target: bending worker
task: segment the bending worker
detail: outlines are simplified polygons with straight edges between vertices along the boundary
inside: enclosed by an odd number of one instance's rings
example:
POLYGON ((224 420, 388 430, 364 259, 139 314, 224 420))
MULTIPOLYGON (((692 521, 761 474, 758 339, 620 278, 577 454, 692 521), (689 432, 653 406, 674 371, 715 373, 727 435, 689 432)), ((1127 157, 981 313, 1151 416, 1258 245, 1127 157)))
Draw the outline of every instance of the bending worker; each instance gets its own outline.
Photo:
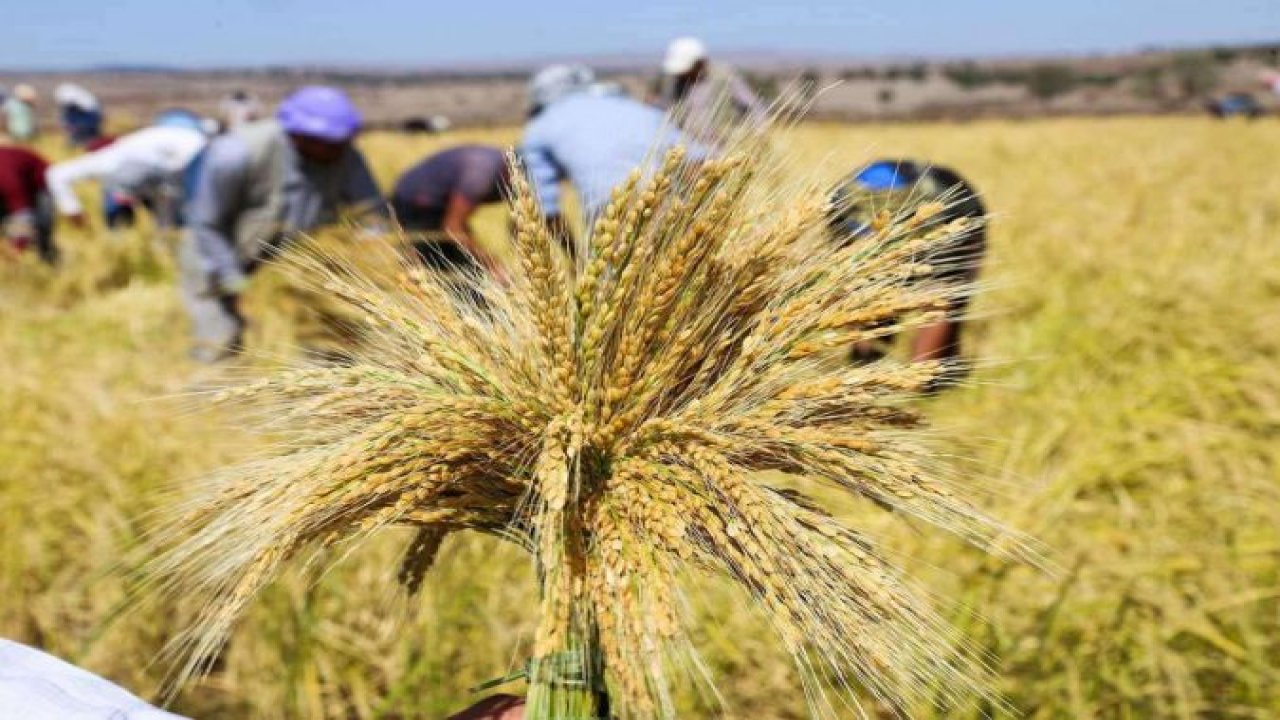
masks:
POLYGON ((341 90, 311 85, 295 92, 282 103, 275 119, 254 122, 212 141, 202 160, 188 212, 188 228, 181 253, 183 296, 193 322, 196 343, 191 356, 201 362, 214 362, 239 351, 246 322, 240 312, 238 300, 254 270, 272 250, 292 235, 336 220, 339 208, 385 213, 382 198, 362 154, 352 144, 362 122, 360 113, 341 90))
POLYGON ((745 81, 731 66, 709 60, 707 49, 702 41, 693 37, 680 37, 669 43, 662 65, 663 74, 660 89, 660 103, 672 112, 673 119, 686 133, 702 142, 716 144, 723 143, 736 128, 745 124, 759 128, 767 124, 767 114, 764 104, 745 81))
MULTIPOLYGON (((856 242, 867 234, 876 215, 884 212, 895 213, 925 202, 940 202, 944 209, 929 222, 928 227, 939 227, 962 217, 973 222, 927 259, 933 270, 926 280, 955 287, 945 319, 918 329, 912 343, 912 357, 914 361, 937 360, 951 362, 959 358, 961 330, 986 247, 985 207, 974 187, 957 173, 946 167, 899 159, 877 160, 858 169, 837 188, 832 203, 831 231, 840 243, 856 242)), ((862 362, 875 361, 886 351, 883 343, 858 345, 853 350, 853 360, 862 362)))
MULTIPOLYGON (((525 128, 519 154, 549 226, 564 241, 567 251, 574 252, 572 236, 561 213, 561 181, 570 181, 577 192, 588 224, 605 208, 613 188, 625 180, 634 167, 643 167, 670 147, 685 142, 684 135, 668 124, 662 111, 624 96, 594 92, 594 73, 584 66, 554 65, 535 74, 530 83, 530 119, 525 128)), ((688 158, 695 160, 703 156, 706 150, 697 146, 688 148, 688 158)))
POLYGON ((105 215, 109 227, 131 223, 133 206, 139 203, 150 209, 158 227, 174 227, 182 224, 181 210, 184 199, 184 182, 186 171, 206 145, 207 137, 195 115, 188 121, 183 115, 171 114, 161 118, 157 124, 126 135, 100 149, 51 166, 47 174, 48 186, 59 212, 78 225, 84 226, 83 208, 73 187, 79 182, 95 179, 103 185, 105 215))
POLYGON ((52 264, 58 259, 53 237, 53 222, 51 205, 46 190, 45 174, 47 163, 44 158, 29 149, 0 140, 0 238, 14 250, 21 252, 34 245, 42 260, 52 264))
POLYGON ((500 279, 505 276, 501 266, 476 240, 469 221, 480 205, 502 201, 508 181, 508 166, 503 151, 498 148, 480 145, 461 145, 429 156, 404 173, 397 182, 390 202, 398 224, 413 238, 415 251, 427 265, 444 270, 471 268, 477 263, 500 279))

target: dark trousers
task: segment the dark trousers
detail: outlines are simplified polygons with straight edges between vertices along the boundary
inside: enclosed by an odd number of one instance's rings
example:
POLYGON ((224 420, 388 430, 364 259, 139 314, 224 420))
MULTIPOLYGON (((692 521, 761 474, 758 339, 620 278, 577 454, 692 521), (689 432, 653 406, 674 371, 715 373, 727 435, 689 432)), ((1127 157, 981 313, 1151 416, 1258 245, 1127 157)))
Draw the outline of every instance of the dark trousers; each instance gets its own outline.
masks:
POLYGON ((397 221, 411 242, 414 253, 424 265, 437 271, 451 273, 457 272, 470 273, 482 272, 481 266, 470 254, 447 236, 444 229, 444 209, 416 205, 401 198, 393 198, 391 204, 397 221))

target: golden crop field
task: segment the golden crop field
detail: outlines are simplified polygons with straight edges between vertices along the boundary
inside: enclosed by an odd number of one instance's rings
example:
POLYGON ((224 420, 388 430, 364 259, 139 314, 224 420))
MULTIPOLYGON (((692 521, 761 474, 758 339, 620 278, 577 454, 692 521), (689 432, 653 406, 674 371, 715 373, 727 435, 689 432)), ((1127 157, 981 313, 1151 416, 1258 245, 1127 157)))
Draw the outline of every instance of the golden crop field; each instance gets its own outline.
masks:
MULTIPOLYGON (((992 664, 998 691, 1022 716, 1034 718, 1270 718, 1280 715, 1280 168, 1280 123, 1235 124, 1185 117, 879 126, 804 125, 785 132, 776 144, 797 171, 835 178, 873 156, 907 156, 952 165, 974 182, 992 210, 991 245, 966 351, 981 362, 971 385, 922 402, 938 427, 938 449, 995 492, 981 502, 991 513, 1044 542, 1053 568, 1041 569, 1001 562, 930 530, 907 531, 867 516, 865 522, 992 664)), ((128 593, 142 540, 185 484, 254 450, 254 441, 183 395, 221 381, 223 371, 186 360, 187 332, 168 249, 141 235, 63 234, 67 265, 54 274, 25 261, 0 265, 0 634, 37 645, 150 697, 167 671, 157 654, 195 609, 189 602, 135 604, 128 593)), ((534 573, 519 551, 487 538, 450 539, 419 597, 407 604, 393 578, 402 536, 373 541, 332 565, 296 569, 254 606, 213 675, 180 693, 171 707, 195 718, 437 718, 476 700, 467 688, 508 672, 526 659, 533 623, 534 573)), ((724 698, 724 708, 691 692, 680 699, 683 718, 807 718, 800 680, 748 603, 724 585, 708 580, 690 600, 701 622, 697 642, 724 698)), ((258 277, 250 299, 254 358, 284 353, 299 337, 300 301, 270 269, 258 277)), ((511 143, 516 131, 487 131, 418 138, 376 134, 361 141, 384 187, 428 151, 464 140, 511 143)), ((503 254, 506 228, 502 209, 490 208, 478 223, 484 241, 503 254)), ((976 717, 1004 709, 917 707, 918 717, 976 717)))

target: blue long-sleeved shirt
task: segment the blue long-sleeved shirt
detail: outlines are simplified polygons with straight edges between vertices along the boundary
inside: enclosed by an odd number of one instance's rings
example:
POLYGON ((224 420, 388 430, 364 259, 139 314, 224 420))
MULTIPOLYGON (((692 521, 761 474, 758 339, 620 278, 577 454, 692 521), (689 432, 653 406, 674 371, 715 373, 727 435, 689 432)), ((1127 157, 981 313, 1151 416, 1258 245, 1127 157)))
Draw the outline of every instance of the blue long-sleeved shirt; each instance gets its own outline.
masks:
MULTIPOLYGON (((561 181, 569 180, 578 192, 585 214, 591 218, 603 209, 613 188, 627 177, 633 168, 650 166, 668 147, 685 142, 679 130, 670 125, 662 111, 626 97, 579 93, 562 99, 547 107, 526 125, 519 153, 545 214, 558 214, 561 209, 561 181)), ((696 159, 706 153, 701 147, 690 146, 689 156, 696 159)))

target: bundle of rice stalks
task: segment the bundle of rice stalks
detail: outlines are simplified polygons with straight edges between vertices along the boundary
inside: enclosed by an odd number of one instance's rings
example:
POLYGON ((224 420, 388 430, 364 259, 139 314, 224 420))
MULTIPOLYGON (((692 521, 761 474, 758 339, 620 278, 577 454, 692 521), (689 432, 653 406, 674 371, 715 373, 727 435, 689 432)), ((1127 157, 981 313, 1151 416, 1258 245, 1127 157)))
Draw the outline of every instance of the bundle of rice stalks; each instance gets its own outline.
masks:
POLYGON ((351 365, 293 370, 221 395, 258 413, 261 427, 284 436, 277 453, 214 477, 174 526, 172 547, 155 564, 170 591, 208 599, 198 622, 184 638, 184 678, 205 669, 250 601, 292 560, 341 547, 396 524, 419 528, 398 572, 406 588, 418 587, 447 535, 466 530, 492 534, 524 547, 535 561, 541 588, 528 702, 530 718, 673 717, 670 669, 696 668, 681 591, 697 573, 718 573, 734 581, 752 599, 806 677, 810 709, 817 716, 849 716, 868 694, 884 707, 902 709, 925 693, 946 704, 981 690, 982 663, 950 645, 952 635, 863 532, 840 523, 815 497, 836 492, 987 545, 1005 531, 950 488, 922 436, 922 419, 907 401, 942 372, 938 365, 883 361, 854 368, 832 360, 830 352, 935 320, 958 288, 929 281, 928 258, 964 225, 930 225, 936 206, 888 218, 856 243, 832 242, 824 222, 831 209, 824 190, 761 185, 761 155, 739 154, 694 164, 678 149, 619 187, 572 265, 545 228, 529 188, 517 180, 512 203, 518 260, 509 289, 481 279, 472 289, 483 301, 469 302, 448 277, 408 271, 393 292, 322 261, 298 261, 361 314, 368 329, 351 365))

